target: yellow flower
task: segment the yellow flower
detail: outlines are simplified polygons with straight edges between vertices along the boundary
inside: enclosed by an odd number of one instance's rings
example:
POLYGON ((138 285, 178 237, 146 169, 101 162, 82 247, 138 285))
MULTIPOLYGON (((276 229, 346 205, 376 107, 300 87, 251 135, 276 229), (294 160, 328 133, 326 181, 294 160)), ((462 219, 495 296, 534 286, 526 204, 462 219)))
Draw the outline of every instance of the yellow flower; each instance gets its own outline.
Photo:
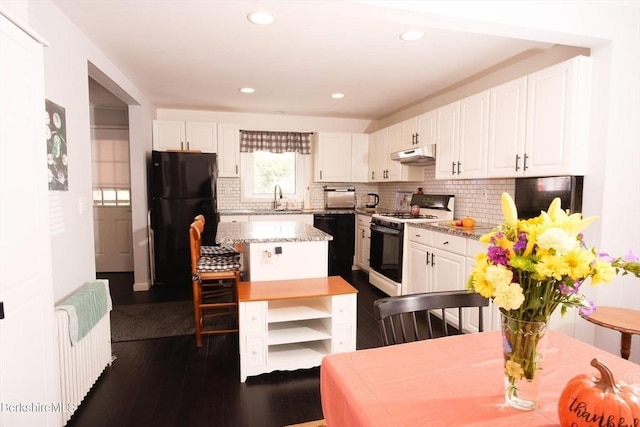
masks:
POLYGON ((595 255, 590 251, 580 249, 576 249, 566 254, 565 261, 568 267, 568 274, 573 280, 578 280, 588 276, 591 272, 591 263, 595 260, 595 255))
POLYGON ((502 195, 501 201, 502 211, 505 219, 505 223, 509 226, 513 228, 517 227, 518 218, 517 209, 514 202, 509 194, 505 192, 502 195))
POLYGON ((491 265, 486 268, 485 277, 487 281, 497 288, 502 285, 507 285, 512 282, 513 276, 513 272, 502 266, 495 265, 491 265))
POLYGON ((612 267, 610 263, 601 259, 596 259, 596 260, 593 266, 594 273, 591 279, 591 285, 596 286, 602 283, 610 283, 616 275, 616 270, 612 267))
POLYGON ((506 375, 512 378, 519 379, 523 377, 524 375, 524 370, 519 363, 510 360, 505 363, 505 371, 506 375))
POLYGON ((564 258, 556 255, 545 255, 540 257, 538 264, 536 266, 536 273, 542 278, 553 278, 561 281, 563 276, 569 274, 569 267, 564 258))
POLYGON ((525 299, 521 286, 516 283, 511 283, 509 284, 504 284, 496 286, 494 301, 497 307, 507 310, 515 310, 520 308, 525 299))

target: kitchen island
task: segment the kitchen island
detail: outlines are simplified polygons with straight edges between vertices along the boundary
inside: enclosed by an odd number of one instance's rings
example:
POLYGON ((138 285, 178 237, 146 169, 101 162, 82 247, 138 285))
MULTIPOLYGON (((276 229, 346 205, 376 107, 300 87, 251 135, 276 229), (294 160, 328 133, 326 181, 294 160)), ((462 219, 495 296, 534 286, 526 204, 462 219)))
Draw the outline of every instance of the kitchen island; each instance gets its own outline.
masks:
POLYGON ((215 239, 218 244, 243 245, 243 252, 244 280, 257 281, 282 280, 321 277, 326 277, 328 272, 328 241, 334 239, 331 235, 302 222, 284 221, 270 222, 219 222, 215 239))

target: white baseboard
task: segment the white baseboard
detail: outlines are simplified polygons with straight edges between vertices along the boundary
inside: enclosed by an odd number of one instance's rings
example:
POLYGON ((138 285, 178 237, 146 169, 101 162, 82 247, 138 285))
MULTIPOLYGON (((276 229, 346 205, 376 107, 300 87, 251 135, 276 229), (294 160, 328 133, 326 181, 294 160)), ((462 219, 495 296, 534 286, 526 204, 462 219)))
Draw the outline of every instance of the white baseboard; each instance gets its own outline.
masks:
POLYGON ((135 292, 142 291, 147 291, 149 290, 151 286, 150 286, 149 282, 142 282, 140 283, 134 283, 133 287, 133 291, 135 292))

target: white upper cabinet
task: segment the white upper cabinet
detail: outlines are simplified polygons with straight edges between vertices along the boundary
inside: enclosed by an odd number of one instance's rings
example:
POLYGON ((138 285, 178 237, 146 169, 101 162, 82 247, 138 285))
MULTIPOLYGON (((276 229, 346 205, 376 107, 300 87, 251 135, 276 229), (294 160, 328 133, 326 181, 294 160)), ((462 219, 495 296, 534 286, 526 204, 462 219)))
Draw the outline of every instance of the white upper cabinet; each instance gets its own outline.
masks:
POLYGON ((418 122, 417 117, 413 117, 413 118, 406 120, 401 123, 402 135, 401 146, 400 150, 409 149, 418 144, 418 122))
POLYGON ((351 158, 351 182, 368 182, 369 176, 369 134, 351 134, 352 153, 351 158))
POLYGON ((400 181, 402 164, 397 161, 392 161, 390 158, 390 154, 402 150, 404 146, 402 136, 402 123, 398 123, 389 127, 388 136, 388 143, 386 155, 384 157, 386 164, 386 180, 390 182, 396 181, 400 181))
POLYGON ((185 131, 187 146, 187 150, 198 150, 204 152, 218 152, 218 131, 216 123, 186 122, 185 127, 185 131))
POLYGON ((351 133, 344 133, 322 132, 314 134, 313 143, 314 179, 315 182, 351 182, 351 177, 352 153, 351 133))
POLYGON ((438 143, 436 157, 436 171, 435 173, 436 179, 452 179, 456 176, 458 156, 457 150, 459 142, 459 125, 460 103, 458 101, 436 109, 437 131, 437 137, 438 143))
POLYGON ((370 134, 369 141, 369 182, 382 182, 385 180, 387 163, 386 158, 388 146, 388 128, 384 128, 370 134))
POLYGON ((523 175, 544 176, 560 174, 581 175, 586 174, 589 119, 591 68, 591 58, 579 56, 569 60, 529 75, 527 85, 527 102, 525 146, 526 163, 523 163, 523 175))
POLYGON ((419 166, 411 166, 403 165, 397 161, 391 160, 390 155, 393 152, 400 151, 402 128, 402 124, 398 123, 389 127, 378 130, 370 135, 369 146, 369 182, 389 182, 412 181, 421 181, 424 179, 423 174, 423 168, 419 166))
POLYGON ((422 114, 417 117, 417 132, 416 145, 424 145, 437 144, 436 119, 436 110, 433 110, 426 113, 422 114))
POLYGON ((489 131, 488 160, 488 177, 511 177, 522 174, 525 150, 526 91, 527 83, 526 76, 490 89, 490 108, 489 131))
POLYGON ((194 150, 211 153, 217 152, 217 124, 204 122, 192 122, 161 120, 153 120, 153 149, 158 151, 175 150, 194 150))
POLYGON ((588 120, 590 99, 591 62, 588 57, 579 56, 491 89, 491 108, 488 177, 544 176, 557 175, 582 175, 586 173, 587 156, 588 120))
POLYGON ((460 101, 459 145, 458 157, 459 161, 457 173, 460 178, 484 178, 487 174, 487 157, 489 117, 489 91, 484 91, 480 93, 466 98, 460 101))
POLYGON ((437 130, 436 179, 457 179, 482 178, 486 176, 488 134, 489 92, 485 91, 440 108, 436 112, 437 130))
POLYGON ((240 147, 240 135, 238 126, 231 124, 218 124, 217 129, 217 135, 218 145, 217 149, 218 157, 218 177, 239 177, 240 147))

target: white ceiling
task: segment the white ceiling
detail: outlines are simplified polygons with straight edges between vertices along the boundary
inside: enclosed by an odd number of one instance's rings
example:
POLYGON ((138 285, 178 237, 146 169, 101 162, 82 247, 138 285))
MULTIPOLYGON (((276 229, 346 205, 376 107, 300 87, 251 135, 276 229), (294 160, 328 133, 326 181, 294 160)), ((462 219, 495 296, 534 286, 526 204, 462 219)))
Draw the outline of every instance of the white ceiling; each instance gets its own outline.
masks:
MULTIPOLYGON (((398 34, 416 27, 412 14, 372 5, 342 1, 317 0, 313 1, 170 0, 53 0, 128 78, 159 108, 168 108, 267 113, 281 112, 292 115, 377 119, 416 102, 511 58, 536 53, 553 45, 523 40, 419 27, 427 36, 416 42, 401 42, 398 34), (277 21, 271 26, 256 26, 247 21, 246 14, 259 10, 272 12, 277 21), (256 88, 252 95, 241 94, 238 89, 245 86, 256 88), (336 101, 329 96, 335 92, 345 93, 345 98, 336 101)), ((98 103, 95 93, 91 103, 98 103)))

